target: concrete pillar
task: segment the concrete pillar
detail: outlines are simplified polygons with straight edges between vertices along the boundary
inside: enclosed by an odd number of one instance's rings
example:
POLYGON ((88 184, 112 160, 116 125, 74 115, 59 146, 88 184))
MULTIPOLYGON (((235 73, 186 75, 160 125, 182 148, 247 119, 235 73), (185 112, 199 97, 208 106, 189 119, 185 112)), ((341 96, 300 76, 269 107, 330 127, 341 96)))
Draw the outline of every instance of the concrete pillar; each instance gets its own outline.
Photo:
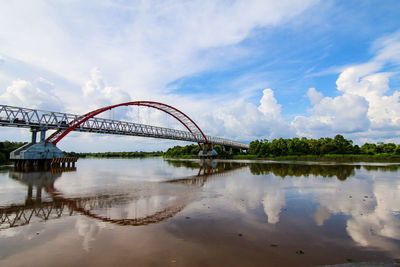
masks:
POLYGON ((33 163, 29 160, 25 160, 25 162, 23 164, 25 165, 23 166, 25 170, 29 170, 31 168, 32 164, 33 163))
POLYGON ((35 144, 36 143, 37 135, 37 130, 35 129, 31 129, 32 134, 32 138, 31 143, 35 144))
POLYGON ((46 130, 41 130, 40 133, 40 139, 41 143, 43 141, 45 141, 46 135, 46 130))

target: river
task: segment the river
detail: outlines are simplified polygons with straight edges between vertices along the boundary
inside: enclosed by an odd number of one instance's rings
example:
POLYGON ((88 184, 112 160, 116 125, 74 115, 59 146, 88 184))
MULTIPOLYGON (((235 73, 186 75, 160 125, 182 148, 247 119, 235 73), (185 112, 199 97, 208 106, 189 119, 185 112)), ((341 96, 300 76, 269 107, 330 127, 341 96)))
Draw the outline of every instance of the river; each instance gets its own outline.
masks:
POLYGON ((58 169, 46 172, 42 171, 21 172, 5 166, 0 168, 0 266, 315 266, 361 262, 376 262, 395 261, 400 258, 400 164, 364 163, 345 164, 304 162, 238 161, 222 160, 202 162, 198 160, 167 160, 160 158, 138 159, 79 159, 76 168, 58 169))

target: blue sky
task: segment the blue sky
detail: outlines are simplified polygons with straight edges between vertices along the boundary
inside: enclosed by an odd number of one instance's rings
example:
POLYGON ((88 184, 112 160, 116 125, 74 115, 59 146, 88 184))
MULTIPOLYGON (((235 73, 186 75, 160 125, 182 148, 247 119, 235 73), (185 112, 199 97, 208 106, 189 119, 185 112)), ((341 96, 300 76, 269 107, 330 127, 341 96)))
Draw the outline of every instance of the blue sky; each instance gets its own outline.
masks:
MULTIPOLYGON (((245 1, 53 1, 6 1, 0 4, 0 103, 4 104, 80 113, 103 106, 131 100, 155 100, 173 105, 191 116, 207 134, 243 141, 250 141, 255 139, 303 136, 316 138, 341 134, 359 143, 370 141, 400 142, 399 64, 400 58, 400 1, 394 1, 245 1)), ((177 143, 172 141, 135 138, 74 134, 59 145, 64 149, 78 151, 139 150, 164 149, 177 143)), ((135 110, 126 109, 106 115, 114 118, 180 128, 178 124, 153 111, 143 110, 141 119, 135 110)), ((2 139, 21 141, 29 137, 29 131, 1 128, 2 139)))

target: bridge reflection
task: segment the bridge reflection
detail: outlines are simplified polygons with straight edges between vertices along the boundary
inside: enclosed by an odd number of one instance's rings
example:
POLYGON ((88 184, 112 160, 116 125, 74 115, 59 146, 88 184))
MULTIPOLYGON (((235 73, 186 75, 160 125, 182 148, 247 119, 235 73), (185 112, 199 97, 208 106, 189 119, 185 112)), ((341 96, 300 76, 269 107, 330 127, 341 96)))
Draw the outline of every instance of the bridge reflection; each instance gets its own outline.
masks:
MULTIPOLYGON (((26 198, 24 203, 9 205, 5 207, 0 207, 0 230, 29 224, 35 222, 46 221, 76 214, 80 214, 101 221, 121 225, 129 225, 136 226, 157 223, 168 219, 174 216, 186 207, 195 197, 200 188, 212 177, 227 175, 247 167, 246 164, 227 164, 208 161, 203 161, 194 165, 199 169, 197 175, 155 183, 146 183, 145 188, 134 193, 130 192, 102 192, 91 195, 72 197, 67 197, 55 187, 55 183, 62 175, 62 171, 75 171, 75 168, 65 168, 61 170, 28 172, 14 171, 9 171, 9 177, 27 186, 26 198)), ((179 164, 177 161, 169 164, 179 164)))
POLYGON ((298 163, 294 164, 278 162, 271 163, 237 162, 233 161, 189 160, 167 160, 167 163, 176 167, 183 167, 198 170, 196 175, 159 182, 148 182, 139 184, 133 183, 131 188, 116 188, 108 191, 91 193, 78 196, 67 196, 56 188, 55 181, 61 177, 63 172, 76 171, 75 168, 52 169, 51 171, 43 171, 25 172, 14 170, 9 172, 9 178, 18 181, 26 186, 26 196, 24 201, 6 206, 0 207, 0 230, 25 225, 33 222, 44 221, 79 214, 101 221, 121 225, 143 225, 157 223, 173 217, 185 208, 189 203, 193 202, 202 187, 212 179, 233 174, 248 169, 255 175, 265 175, 272 174, 279 177, 305 177, 309 176, 335 178, 342 181, 354 175, 356 170, 391 172, 396 172, 400 167, 399 165, 376 166, 372 165, 350 165, 308 164, 298 163))
POLYGON ((195 176, 177 179, 168 180, 167 183, 176 183, 196 185, 202 187, 211 177, 214 178, 221 176, 231 175, 237 172, 240 172, 247 168, 248 164, 241 162, 225 162, 209 160, 205 159, 200 161, 189 161, 171 160, 167 160, 167 162, 175 167, 183 167, 195 169, 198 169, 198 174, 195 176))

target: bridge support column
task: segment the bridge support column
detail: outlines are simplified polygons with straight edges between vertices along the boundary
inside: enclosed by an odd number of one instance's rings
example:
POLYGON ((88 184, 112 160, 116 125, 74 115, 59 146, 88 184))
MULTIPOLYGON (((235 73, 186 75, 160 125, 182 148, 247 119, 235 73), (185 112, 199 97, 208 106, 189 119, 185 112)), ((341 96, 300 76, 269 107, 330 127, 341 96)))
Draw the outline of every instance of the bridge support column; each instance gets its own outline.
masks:
POLYGON ((40 132, 40 142, 45 142, 46 136, 46 130, 43 130, 43 128, 40 132))
POLYGON ((27 170, 31 169, 32 165, 32 164, 31 160, 26 160, 23 164, 23 169, 27 170))
POLYGON ((204 144, 200 144, 200 149, 199 154, 198 154, 200 158, 216 158, 218 154, 214 148, 212 147, 211 146, 212 150, 213 151, 209 151, 207 146, 204 144))
POLYGON ((34 144, 36 143, 37 135, 37 129, 33 128, 31 128, 32 136, 31 143, 34 144))

